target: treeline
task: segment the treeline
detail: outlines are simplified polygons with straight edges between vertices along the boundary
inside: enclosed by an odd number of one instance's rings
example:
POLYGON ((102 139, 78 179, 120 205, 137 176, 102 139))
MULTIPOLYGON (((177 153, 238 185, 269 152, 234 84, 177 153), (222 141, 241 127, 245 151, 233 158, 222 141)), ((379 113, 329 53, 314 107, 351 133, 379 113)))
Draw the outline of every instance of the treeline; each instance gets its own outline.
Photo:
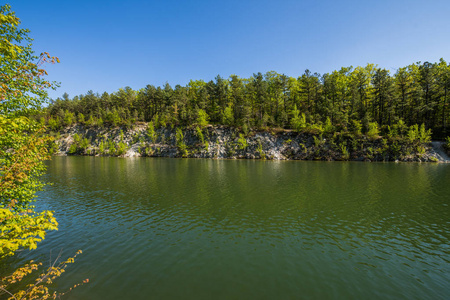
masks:
POLYGON ((364 67, 344 67, 339 70, 321 75, 307 70, 298 78, 291 77, 271 71, 264 74, 258 73, 247 79, 232 75, 227 79, 217 76, 214 81, 191 80, 187 86, 176 85, 173 89, 169 84, 159 87, 151 85, 136 91, 128 87, 111 94, 106 93, 98 94, 90 91, 85 95, 81 95, 71 98, 66 94, 52 102, 46 109, 42 119, 54 130, 77 122, 93 126, 129 126, 138 121, 152 122, 157 126, 189 126, 199 122, 248 128, 288 128, 306 131, 320 132, 331 126, 336 131, 351 130, 358 126, 365 134, 376 126, 382 130, 399 123, 408 126, 423 124, 439 137, 447 136, 449 117, 448 100, 450 92, 450 64, 442 59, 436 63, 425 62, 413 64, 400 68, 393 74, 388 70, 369 64, 364 67))

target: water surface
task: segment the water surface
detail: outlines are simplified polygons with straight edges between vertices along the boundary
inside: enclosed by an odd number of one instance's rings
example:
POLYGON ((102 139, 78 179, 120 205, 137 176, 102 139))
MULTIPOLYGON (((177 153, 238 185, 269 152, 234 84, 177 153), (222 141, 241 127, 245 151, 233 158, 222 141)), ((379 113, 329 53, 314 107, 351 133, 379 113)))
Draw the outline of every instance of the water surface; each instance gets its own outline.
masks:
POLYGON ((433 164, 358 163, 352 162, 323 162, 175 159, 138 158, 134 159, 78 157, 56 157, 49 164, 47 180, 55 183, 39 195, 38 208, 55 210, 60 230, 49 234, 37 250, 11 259, 13 265, 35 257, 47 261, 62 249, 65 258, 81 248, 84 252, 57 283, 61 291, 87 277, 90 283, 73 291, 67 298, 72 299, 445 299, 450 293, 450 166, 433 164))

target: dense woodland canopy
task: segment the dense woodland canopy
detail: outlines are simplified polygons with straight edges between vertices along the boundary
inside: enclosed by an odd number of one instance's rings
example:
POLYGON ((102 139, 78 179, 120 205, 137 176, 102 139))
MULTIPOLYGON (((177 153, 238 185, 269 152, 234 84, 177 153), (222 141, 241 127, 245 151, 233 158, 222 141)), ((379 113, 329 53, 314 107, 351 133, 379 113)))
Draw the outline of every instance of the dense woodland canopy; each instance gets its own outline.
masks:
POLYGON ((401 122, 409 126, 415 124, 424 124, 439 138, 447 135, 450 115, 448 105, 450 91, 450 64, 443 59, 435 63, 426 62, 413 64, 400 68, 393 74, 388 70, 369 64, 364 67, 344 67, 339 70, 321 75, 307 70, 298 78, 291 77, 271 71, 264 74, 258 72, 249 78, 241 78, 233 74, 227 79, 217 76, 214 81, 191 80, 187 86, 176 85, 173 89, 169 84, 159 87, 151 85, 136 91, 128 87, 111 94, 106 93, 98 94, 90 91, 85 95, 81 95, 71 98, 66 94, 52 102, 46 110, 45 119, 51 128, 56 129, 76 122, 91 125, 129 126, 138 121, 153 121, 156 126, 189 126, 202 120, 212 124, 264 128, 271 127, 299 129, 304 128, 321 128, 327 124, 338 130, 350 130, 352 126, 360 126, 364 132, 368 131, 371 123, 376 123, 382 128, 401 122))

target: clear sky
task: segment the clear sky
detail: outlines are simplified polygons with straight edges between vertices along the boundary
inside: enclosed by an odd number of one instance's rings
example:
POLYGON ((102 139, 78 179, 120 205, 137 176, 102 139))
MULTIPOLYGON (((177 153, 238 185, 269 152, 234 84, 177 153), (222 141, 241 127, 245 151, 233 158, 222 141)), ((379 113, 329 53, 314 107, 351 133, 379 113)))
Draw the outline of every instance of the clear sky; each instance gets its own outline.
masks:
POLYGON ((246 78, 257 72, 264 73, 271 70, 298 78, 306 69, 323 74, 350 65, 355 66, 373 63, 395 72, 396 68, 420 61, 436 62, 441 58, 450 61, 450 0, 444 0, 366 0, 278 1, 251 0, 232 1, 161 0, 157 1, 115 0, 42 1, 32 0, 0 0, 2 4, 9 3, 22 22, 22 27, 29 28, 34 39, 34 48, 37 53, 45 51, 60 58, 62 63, 47 67, 50 79, 61 82, 61 87, 56 91, 49 92, 52 98, 60 97, 66 91, 71 97, 91 91, 98 92, 114 92, 127 85, 136 90, 151 84, 158 86, 167 83, 185 85, 192 79, 212 80, 219 74, 227 79, 231 73, 246 78))

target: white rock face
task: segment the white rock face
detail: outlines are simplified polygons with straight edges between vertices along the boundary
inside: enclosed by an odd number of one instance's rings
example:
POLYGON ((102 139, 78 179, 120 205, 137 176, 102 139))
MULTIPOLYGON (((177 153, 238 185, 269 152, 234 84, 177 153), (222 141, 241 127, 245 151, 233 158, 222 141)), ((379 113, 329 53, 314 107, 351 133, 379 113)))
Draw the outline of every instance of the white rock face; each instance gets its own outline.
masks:
MULTIPOLYGON (((259 159, 282 160, 290 159, 315 160, 352 160, 367 161, 378 160, 401 161, 427 161, 446 162, 450 160, 439 142, 433 142, 433 147, 426 147, 425 153, 413 153, 399 157, 395 157, 390 154, 382 153, 382 141, 365 141, 358 151, 349 152, 347 157, 343 156, 340 146, 321 137, 308 134, 300 134, 287 130, 278 133, 262 132, 252 133, 245 137, 244 142, 239 138, 243 135, 238 129, 221 126, 216 127, 208 126, 202 130, 203 140, 197 133, 195 128, 183 129, 183 141, 177 141, 176 128, 160 128, 156 130, 156 140, 151 140, 147 133, 147 124, 143 123, 127 129, 115 128, 90 128, 80 125, 76 125, 63 129, 56 141, 58 147, 56 155, 67 155, 76 134, 89 140, 89 147, 80 150, 75 154, 83 155, 108 156, 110 145, 118 149, 120 144, 126 144, 126 151, 119 156, 126 157, 153 156, 158 157, 181 157, 230 159, 259 159), (182 144, 187 151, 182 151, 182 144), (103 153, 100 147, 103 142, 103 153)), ((345 147, 349 149, 348 142, 345 147)), ((117 157, 117 152, 112 154, 117 157)))

